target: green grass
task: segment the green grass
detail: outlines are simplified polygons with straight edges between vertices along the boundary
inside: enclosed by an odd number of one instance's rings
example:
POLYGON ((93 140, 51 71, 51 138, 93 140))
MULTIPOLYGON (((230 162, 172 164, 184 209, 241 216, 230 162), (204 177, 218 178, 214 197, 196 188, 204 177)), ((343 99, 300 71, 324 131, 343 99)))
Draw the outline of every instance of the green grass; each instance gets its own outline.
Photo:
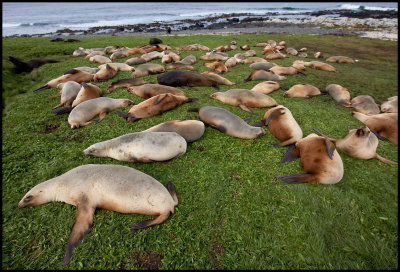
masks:
MULTIPOLYGON (((200 140, 189 144, 185 155, 167 162, 141 163, 122 162, 108 158, 85 157, 82 151, 92 144, 125 134, 144 130, 161 122, 174 119, 185 119, 198 114, 186 112, 191 107, 212 105, 225 108, 245 119, 253 117, 239 108, 223 104, 207 97, 216 90, 206 87, 197 87, 199 91, 185 90, 190 96, 199 98, 199 104, 184 104, 164 114, 130 123, 111 111, 101 123, 72 130, 67 123, 67 115, 55 116, 49 110, 59 102, 59 98, 45 100, 59 89, 49 89, 34 94, 33 91, 71 68, 81 66, 97 66, 80 57, 72 57, 72 52, 80 46, 87 48, 120 45, 131 47, 148 43, 149 37, 132 37, 81 38, 82 43, 54 43, 44 38, 3 38, 3 90, 2 208, 3 216, 2 269, 137 269, 150 268, 150 264, 162 269, 398 269, 398 167, 375 160, 366 161, 350 157, 340 151, 345 171, 343 179, 333 186, 317 184, 285 185, 275 176, 302 172, 299 160, 282 164, 280 161, 287 148, 274 148, 268 143, 278 141, 269 133, 254 140, 244 140, 228 136, 208 127, 200 140), (175 184, 179 200, 174 214, 163 224, 130 234, 130 225, 152 217, 135 214, 123 214, 97 209, 92 229, 75 250, 69 265, 63 266, 62 261, 69 235, 75 220, 75 206, 57 202, 19 210, 17 204, 27 191, 37 184, 83 164, 118 164, 135 168, 152 176, 165 185, 171 181, 175 184), (14 74, 11 63, 6 58, 10 55, 25 60, 37 57, 48 57, 63 61, 55 64, 47 64, 29 73, 14 74)), ((310 61, 315 51, 322 51, 326 58, 333 55, 344 55, 360 60, 355 64, 332 64, 342 73, 333 73, 307 69, 307 77, 292 75, 280 83, 285 89, 300 83, 312 84, 323 90, 328 84, 335 83, 348 88, 352 97, 369 93, 377 102, 398 94, 398 42, 349 37, 272 34, 257 35, 207 36, 171 36, 161 37, 164 43, 173 47, 198 43, 214 48, 236 40, 239 45, 250 44, 260 57, 262 48, 253 47, 257 43, 272 39, 278 41, 285 40, 288 47, 307 47, 310 61)), ((281 89, 270 94, 277 102, 289 108, 306 136, 316 128, 332 137, 344 137, 347 133, 347 126, 359 127, 363 124, 351 116, 351 109, 340 106, 327 94, 309 99, 284 98, 281 89)), ((260 81, 242 82, 252 72, 248 65, 237 65, 224 76, 239 84, 235 86, 221 86, 221 91, 237 88, 250 89, 260 81)), ((393 143, 380 141, 378 154, 393 160, 398 160, 398 148, 393 143)), ((137 103, 145 100, 122 89, 117 89, 107 96, 114 98, 128 98, 137 103)), ((129 72, 119 72, 115 78, 97 85, 104 91, 112 80, 131 77, 129 72)), ((268 109, 254 109, 253 122, 260 120, 268 109)), ((290 65, 297 57, 291 56, 287 59, 272 61, 278 64, 290 65)), ((201 72, 210 70, 199 60, 194 66, 201 72)), ((205 51, 182 52, 182 57, 192 54, 199 58, 205 51)), ((156 74, 142 78, 156 83, 156 74)), ((228 51, 229 57, 242 50, 228 51)))

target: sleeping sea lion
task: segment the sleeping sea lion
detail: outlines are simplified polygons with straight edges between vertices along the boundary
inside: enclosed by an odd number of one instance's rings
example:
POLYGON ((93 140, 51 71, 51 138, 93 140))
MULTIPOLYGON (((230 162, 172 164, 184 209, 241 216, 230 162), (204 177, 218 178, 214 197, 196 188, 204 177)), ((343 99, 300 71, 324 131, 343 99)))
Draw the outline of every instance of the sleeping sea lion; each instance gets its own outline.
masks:
POLYGON ((200 120, 206 124, 218 130, 223 133, 233 137, 244 139, 253 139, 265 134, 265 130, 259 127, 254 127, 247 124, 243 119, 229 111, 223 108, 211 106, 206 106, 199 108, 192 108, 187 111, 192 112, 199 112, 200 120))
POLYGON ((195 61, 197 61, 195 56, 193 55, 189 55, 179 61, 181 63, 191 65, 195 63, 197 62, 195 61))
POLYGON ((314 55, 314 56, 316 59, 323 58, 323 53, 321 52, 316 52, 314 55))
POLYGON ((141 58, 142 58, 148 62, 155 59, 160 59, 162 58, 164 54, 161 52, 155 51, 151 51, 153 52, 146 53, 142 55, 141 54, 141 58))
POLYGON ((378 104, 376 104, 374 100, 371 96, 367 95, 360 95, 355 97, 350 101, 351 103, 351 107, 355 108, 356 111, 366 114, 378 114, 380 113, 380 109, 378 104))
POLYGON ((210 63, 204 63, 204 67, 205 66, 213 70, 214 71, 219 71, 220 73, 221 74, 226 73, 228 70, 226 66, 224 64, 217 61, 210 63))
MULTIPOLYGON (((57 85, 57 89, 58 88, 62 90, 56 96, 61 95, 61 99, 60 104, 57 105, 52 108, 53 109, 60 107, 60 106, 71 107, 71 106, 73 102, 76 98, 81 88, 81 84, 78 83, 74 81, 66 81, 68 82, 61 83, 57 85)), ((53 96, 49 98, 56 97, 54 96, 53 96)))
POLYGON ((183 46, 177 47, 174 49, 181 51, 210 51, 210 48, 207 47, 203 45, 199 44, 195 43, 197 44, 192 44, 187 46, 183 46))
POLYGON ((78 83, 87 82, 91 81, 93 79, 94 75, 90 73, 89 73, 79 70, 71 69, 73 70, 68 71, 63 75, 54 79, 53 79, 48 82, 43 86, 33 91, 33 92, 37 92, 41 90, 53 88, 56 88, 59 83, 61 83, 69 81, 74 81, 78 83))
POLYGON ((223 85, 234 85, 238 83, 233 82, 222 76, 213 72, 211 72, 205 71, 207 72, 202 72, 201 74, 216 81, 218 84, 223 85))
POLYGON ((105 53, 103 49, 102 51, 93 51, 88 54, 84 57, 84 59, 88 59, 86 60, 91 59, 89 58, 97 55, 104 56, 105 53))
POLYGON ((167 65, 164 66, 166 70, 183 70, 196 71, 196 69, 191 65, 178 62, 177 62, 167 65))
POLYGON ((266 81, 259 83, 250 90, 258 92, 265 94, 268 94, 274 91, 279 89, 283 89, 285 92, 286 90, 281 87, 279 83, 272 81, 266 81))
POLYGON ((146 99, 158 95, 168 93, 179 96, 183 96, 187 97, 186 93, 174 87, 158 84, 147 84, 145 85, 130 87, 126 90, 131 93, 139 96, 146 99))
POLYGON ((128 121, 133 122, 137 121, 143 118, 146 118, 154 116, 175 108, 180 105, 189 102, 193 102, 197 100, 197 98, 190 98, 186 96, 179 95, 174 95, 170 93, 166 93, 154 96, 134 106, 130 109, 128 113, 125 113, 117 109, 117 114, 124 118, 128 121))
POLYGON ((210 54, 208 55, 204 55, 199 57, 199 59, 207 61, 226 61, 229 57, 224 56, 220 54, 210 54))
POLYGON ((339 71, 334 67, 333 66, 326 63, 321 62, 317 61, 312 61, 310 62, 304 62, 304 66, 309 67, 313 69, 321 70, 323 71, 334 72, 338 73, 339 71))
POLYGON ((146 84, 150 84, 151 83, 138 78, 129 78, 127 79, 121 79, 113 81, 107 88, 106 91, 107 94, 111 93, 113 91, 118 88, 126 88, 130 87, 135 86, 146 84))
POLYGON ((108 65, 112 68, 118 71, 135 71, 135 68, 127 64, 123 63, 106 63, 108 64, 103 64, 97 67, 100 69, 102 69, 104 68, 108 65))
POLYGON ((345 107, 351 107, 350 98, 350 94, 347 88, 342 87, 341 85, 335 84, 329 84, 326 88, 326 92, 330 95, 331 95, 333 99, 341 105, 345 107))
POLYGON ((170 121, 164 122, 154 126, 148 129, 144 130, 144 132, 175 132, 182 136, 187 142, 193 142, 201 138, 205 130, 205 126, 203 122, 198 120, 172 120, 170 121))
POLYGON ((265 59, 269 60, 274 59, 283 59, 287 57, 287 55, 280 53, 274 53, 266 55, 265 59))
POLYGON ((129 56, 130 55, 128 51, 127 53, 127 50, 118 50, 116 51, 110 55, 110 59, 113 60, 115 60, 121 58, 125 58, 129 56))
POLYGON ((255 126, 267 126, 272 135, 280 141, 279 143, 271 143, 273 146, 278 147, 286 146, 294 144, 298 141, 303 137, 303 133, 301 128, 294 118, 290 110, 286 107, 282 105, 279 105, 275 107, 268 110, 265 114, 262 120, 252 125, 255 126))
POLYGON ((137 67, 135 71, 132 74, 132 78, 135 78, 149 75, 161 73, 165 72, 165 68, 159 64, 151 63, 146 63, 137 67))
POLYGON ((118 70, 113 68, 113 67, 108 64, 105 64, 107 65, 103 68, 102 68, 95 74, 93 78, 94 82, 103 82, 114 77, 118 72, 118 70))
POLYGON ((105 97, 98 97, 83 102, 74 107, 70 113, 68 118, 68 122, 72 128, 77 128, 85 126, 93 122, 92 118, 98 115, 97 123, 104 119, 108 112, 121 107, 126 107, 133 104, 132 100, 126 99, 116 99, 105 97))
POLYGON ((230 68, 236 66, 238 63, 237 59, 234 57, 229 57, 231 58, 227 59, 225 63, 224 62, 225 67, 230 68))
POLYGON ((287 47, 289 48, 286 48, 286 53, 294 56, 298 55, 298 51, 295 49, 291 47, 287 47))
POLYGON ((244 80, 244 82, 250 81, 253 80, 259 80, 276 81, 284 80, 287 78, 284 76, 279 76, 272 72, 263 70, 256 70, 252 72, 251 72, 247 79, 244 80))
POLYGON ((102 64, 110 63, 113 61, 107 57, 98 55, 96 55, 89 58, 90 63, 91 62, 94 62, 102 64))
POLYGON ((240 49, 245 51, 250 50, 250 46, 246 44, 247 45, 240 46, 240 49))
POLYGON ((281 76, 282 75, 289 75, 300 74, 304 76, 306 76, 307 75, 293 67, 285 66, 276 65, 272 67, 268 70, 276 74, 281 76))
POLYGON ((245 89, 231 89, 225 92, 217 92, 210 95, 210 98, 218 100, 225 104, 235 106, 239 106, 243 110, 252 114, 255 113, 248 107, 255 107, 259 108, 277 106, 278 104, 273 98, 265 94, 245 89))
POLYGON ((398 165, 398 163, 382 157, 378 154, 376 152, 379 142, 378 138, 375 134, 371 132, 369 128, 365 126, 361 127, 358 129, 354 129, 348 126, 348 133, 345 138, 338 139, 334 139, 327 136, 322 133, 316 129, 313 129, 318 132, 321 136, 326 138, 334 143, 338 149, 350 156, 361 159, 366 160, 373 159, 377 159, 385 163, 398 165))
POLYGON ((302 60, 296 60, 292 63, 292 67, 293 67, 299 70, 306 70, 304 63, 306 63, 302 60))
POLYGON ((213 87, 219 90, 219 85, 220 83, 216 80, 206 75, 193 72, 181 71, 168 71, 157 76, 157 80, 159 84, 175 87, 191 88, 197 86, 213 87))
POLYGON ((84 154, 88 156, 103 157, 109 157, 120 161, 137 162, 149 162, 170 160, 186 153, 187 144, 185 139, 176 132, 134 132, 101 142, 93 144, 84 150, 84 154))
POLYGON ((249 50, 244 53, 240 53, 245 57, 254 57, 256 55, 256 51, 254 50, 249 50))
POLYGON ((282 179, 284 183, 289 184, 304 183, 309 182, 313 183, 332 184, 338 183, 343 178, 344 170, 342 160, 333 143, 325 138, 317 135, 315 133, 311 133, 306 137, 297 141, 295 145, 288 149, 281 162, 292 161, 300 157, 301 159, 300 163, 302 168, 305 173, 280 176, 276 177, 282 179))
POLYGON ((271 67, 277 66, 277 64, 270 62, 255 62, 253 63, 252 63, 248 66, 252 69, 258 70, 262 70, 269 71, 271 67))
POLYGON ((245 59, 244 58, 244 63, 247 64, 251 64, 260 62, 263 63, 267 63, 269 62, 265 59, 258 57, 249 57, 245 59))
POLYGON ((129 167, 118 165, 101 165, 89 164, 77 167, 57 177, 50 179, 35 186, 27 192, 18 204, 19 208, 31 207, 55 201, 62 202, 76 206, 77 211, 75 224, 72 230, 65 253, 63 263, 65 265, 69 263, 74 249, 78 246, 83 238, 90 230, 94 220, 94 215, 96 208, 100 208, 123 213, 133 213, 157 216, 157 218, 140 222, 132 225, 131 234, 140 229, 163 223, 169 217, 170 213, 174 213, 174 207, 178 205, 178 201, 174 185, 171 183, 168 184, 168 191, 159 181, 144 173, 129 167))
POLYGON ((326 59, 327 62, 342 63, 349 63, 354 64, 355 62, 352 58, 344 56, 332 56, 326 59))
POLYGON ((36 58, 26 61, 21 61, 20 59, 10 56, 8 56, 8 60, 12 62, 14 65, 15 71, 16 73, 29 72, 36 68, 48 63, 59 63, 60 61, 55 60, 47 58, 36 58))
POLYGON ((283 95, 285 97, 291 97, 306 98, 310 98, 314 96, 322 94, 320 90, 316 87, 310 84, 297 84, 293 86, 289 89, 290 90, 285 91, 283 95))
POLYGON ((398 111, 398 96, 395 96, 391 97, 382 101, 381 106, 381 110, 382 112, 391 113, 397 113, 398 111))
POLYGON ((396 145, 398 144, 398 121, 392 118, 383 116, 371 115, 371 116, 358 112, 352 112, 352 115, 357 119, 363 123, 377 136, 382 140, 388 140, 396 145))
POLYGON ((146 63, 146 60, 140 57, 135 56, 135 57, 130 58, 125 61, 124 63, 131 66, 133 65, 137 65, 141 64, 146 63))
POLYGON ((83 71, 88 73, 93 74, 97 73, 100 69, 95 67, 82 66, 80 67, 72 68, 74 69, 83 71))

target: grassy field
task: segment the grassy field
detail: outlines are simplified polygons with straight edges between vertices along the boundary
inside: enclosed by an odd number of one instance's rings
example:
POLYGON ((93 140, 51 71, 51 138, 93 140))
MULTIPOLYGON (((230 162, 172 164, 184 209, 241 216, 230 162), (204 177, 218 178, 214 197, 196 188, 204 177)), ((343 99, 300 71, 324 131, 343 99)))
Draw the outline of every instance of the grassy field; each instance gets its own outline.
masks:
MULTIPOLYGON (((72 57, 72 52, 80 46, 86 48, 120 45, 131 47, 148 43, 150 37, 103 37, 99 38, 81 38, 81 43, 56 43, 44 38, 3 38, 3 48, 2 183, 2 211, 3 215, 2 269, 290 269, 366 269, 381 270, 398 269, 398 167, 375 160, 366 161, 350 157, 339 151, 344 165, 344 177, 339 183, 330 186, 317 184, 284 185, 276 176, 303 172, 299 160, 287 163, 280 162, 287 148, 275 148, 268 143, 278 141, 269 133, 251 141, 231 137, 209 127, 198 141, 188 144, 186 154, 170 161, 149 163, 127 163, 108 158, 85 157, 82 151, 92 144, 132 132, 141 131, 164 121, 176 119, 184 120, 198 115, 188 112, 188 108, 209 105, 225 108, 245 119, 252 117, 251 124, 261 119, 268 108, 252 109, 257 115, 253 116, 237 107, 226 105, 208 97, 216 90, 206 87, 196 87, 200 91, 183 90, 191 96, 199 98, 199 105, 187 103, 161 115, 130 123, 112 111, 99 123, 72 130, 67 122, 68 115, 55 116, 49 110, 59 103, 59 98, 48 100, 44 99, 60 90, 50 89, 35 93, 31 92, 72 68, 80 66, 98 66, 81 57, 72 57), (17 204, 27 191, 37 184, 85 164, 116 164, 132 167, 150 175, 166 186, 171 180, 176 186, 179 202, 174 214, 162 224, 130 234, 130 225, 153 217, 134 214, 123 214, 101 209, 96 211, 92 229, 75 250, 68 266, 61 264, 75 217, 75 207, 61 202, 55 202, 31 208, 18 209, 17 204), (37 57, 47 57, 63 61, 55 64, 47 64, 29 73, 15 74, 12 65, 6 58, 10 55, 25 60, 37 57)), ((310 61, 315 51, 322 51, 326 58, 333 55, 345 55, 360 61, 355 64, 332 64, 342 73, 335 73, 306 69, 307 76, 291 75, 279 83, 286 89, 298 83, 309 83, 323 90, 328 84, 335 83, 348 88, 352 97, 367 93, 379 102, 398 93, 398 42, 352 37, 270 34, 257 35, 207 36, 172 36, 160 37, 164 43, 173 47, 198 43, 213 48, 236 40, 238 45, 250 44, 260 57, 262 48, 253 45, 272 39, 278 41, 285 40, 288 47, 307 47, 310 61)), ((347 126, 359 127, 363 124, 351 115, 352 109, 340 106, 327 94, 308 99, 283 97, 281 89, 269 94, 279 103, 289 108, 306 136, 316 128, 332 137, 340 138, 347 135, 347 126)), ((242 82, 252 71, 247 63, 231 68, 225 77, 240 84, 233 86, 220 85, 222 91, 237 88, 250 89, 260 81, 242 82)), ((392 143, 379 141, 378 151, 379 155, 398 161, 398 147, 392 143)), ((122 89, 118 89, 106 96, 114 98, 129 98, 136 104, 145 100, 122 89)), ((111 81, 130 77, 131 72, 119 72, 115 78, 97 85, 104 91, 111 81)), ((273 61, 278 64, 289 65, 299 57, 290 56, 286 59, 273 61)), ((201 72, 210 70, 199 59, 194 66, 201 72)), ((205 51, 182 52, 182 57, 192 54, 199 58, 205 51)), ((142 78, 157 83, 156 74, 142 78)), ((229 57, 242 50, 228 51, 229 57)), ((162 63, 160 59, 151 62, 162 63)), ((130 108, 122 108, 126 113, 130 108)))

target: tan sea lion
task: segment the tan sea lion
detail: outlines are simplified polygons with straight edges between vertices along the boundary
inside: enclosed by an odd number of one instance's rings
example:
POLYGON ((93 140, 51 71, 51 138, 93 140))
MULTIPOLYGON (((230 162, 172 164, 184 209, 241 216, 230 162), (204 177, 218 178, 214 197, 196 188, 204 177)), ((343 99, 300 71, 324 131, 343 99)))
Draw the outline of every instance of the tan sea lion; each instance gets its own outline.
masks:
POLYGON ((146 53, 142 55, 141 54, 141 58, 142 58, 148 62, 155 59, 160 59, 162 58, 164 54, 161 52, 155 51, 151 51, 153 52, 146 53))
POLYGON ((210 95, 210 98, 218 100, 225 104, 235 106, 239 106, 243 110, 252 114, 255 113, 248 107, 252 107, 261 108, 268 107, 277 106, 278 104, 273 98, 265 94, 245 89, 231 89, 225 92, 217 92, 210 95))
POLYGON ((33 92, 37 92, 44 89, 56 88, 59 83, 61 83, 69 81, 74 81, 78 83, 87 82, 91 81, 93 79, 94 75, 90 73, 89 73, 79 70, 71 69, 73 70, 68 71, 63 75, 54 79, 53 79, 48 82, 43 86, 33 91, 33 92))
POLYGON ((306 70, 304 63, 306 63, 302 60, 296 60, 292 63, 292 67, 293 67, 299 70, 306 70))
POLYGON ((258 70, 262 70, 269 71, 271 67, 277 66, 277 64, 270 62, 255 62, 253 63, 252 63, 248 66, 252 69, 258 70))
POLYGON ((313 69, 321 70, 323 71, 334 72, 338 73, 339 71, 334 67, 333 66, 326 63, 321 62, 317 61, 312 61, 310 62, 304 62, 304 66, 309 67, 313 69))
POLYGON ((124 118, 128 121, 133 122, 137 121, 143 118, 146 118, 154 116, 175 108, 180 105, 188 102, 192 102, 198 100, 195 98, 190 98, 186 96, 179 95, 179 96, 168 93, 158 95, 154 96, 134 106, 130 109, 128 113, 125 113, 117 109, 117 114, 124 118))
POLYGON ((323 53, 321 52, 316 52, 314 55, 314 56, 316 59, 323 58, 323 53))
POLYGON ((140 57, 135 56, 135 57, 130 58, 125 61, 124 63, 131 66, 133 65, 137 65, 141 64, 146 63, 146 60, 140 57))
POLYGON ((130 55, 128 51, 127 53, 127 50, 118 50, 116 51, 110 55, 110 59, 113 60, 115 60, 121 58, 125 58, 129 56, 130 55))
POLYGON ((354 64, 355 62, 352 58, 344 56, 332 56, 326 59, 327 62, 342 63, 349 63, 354 64))
POLYGON ((97 73, 100 69, 95 67, 82 66, 80 67, 72 68, 76 70, 80 70, 88 73, 93 74, 97 73))
POLYGON ((276 74, 281 76, 282 75, 289 75, 300 74, 304 76, 306 76, 307 75, 293 67, 287 66, 276 65, 272 67, 268 70, 276 74))
POLYGON ((335 84, 329 84, 326 88, 326 92, 330 95, 331 95, 333 99, 341 105, 345 107, 351 107, 350 98, 350 94, 347 88, 342 87, 341 85, 335 84))
POLYGON ((396 145, 398 144, 398 121, 394 119, 387 116, 367 115, 360 112, 352 112, 352 115, 357 119, 363 123, 377 136, 382 140, 388 140, 396 145))
POLYGON ((255 47, 264 47, 270 44, 267 43, 265 42, 260 42, 256 44, 255 47))
POLYGON ((300 52, 297 56, 301 58, 307 58, 308 56, 309 55, 305 52, 300 52))
POLYGON ((18 204, 19 208, 31 207, 55 201, 62 202, 76 206, 76 221, 71 233, 65 253, 63 262, 66 266, 70 261, 73 250, 78 246, 83 238, 90 230, 94 220, 94 215, 96 208, 105 209, 122 213, 133 213, 157 216, 157 218, 140 222, 132 226, 131 234, 140 229, 163 223, 169 217, 170 213, 174 213, 174 207, 178 205, 178 201, 174 185, 171 183, 168 184, 168 191, 159 181, 144 173, 129 167, 118 165, 98 165, 90 164, 77 167, 57 177, 50 179, 35 186, 27 192, 18 204))
POLYGON ((88 156, 101 157, 109 157, 120 161, 137 162, 149 162, 170 160, 186 153, 187 144, 185 139, 176 132, 135 132, 127 134, 108 140, 96 143, 90 146, 84 150, 84 154, 88 156))
POLYGON ((274 91, 279 89, 283 89, 280 85, 279 83, 272 81, 266 81, 259 83, 250 90, 258 92, 265 94, 268 94, 274 91))
POLYGON ((250 64, 260 62, 264 63, 268 63, 269 62, 265 59, 258 57, 249 57, 245 59, 244 62, 246 64, 250 64))
POLYGON ((269 60, 274 59, 283 59, 287 57, 287 55, 280 53, 274 53, 266 55, 265 59, 269 60))
POLYGON ((245 51, 250 50, 250 46, 246 44, 247 45, 240 46, 240 49, 245 51))
POLYGON ((107 63, 105 67, 100 69, 94 76, 93 78, 94 82, 103 82, 114 77, 118 72, 119 71, 108 64, 107 63))
POLYGON ((207 61, 226 61, 229 57, 224 56, 220 54, 210 54, 208 55, 203 55, 199 57, 199 59, 207 61))
POLYGON ((210 63, 204 63, 204 67, 205 66, 213 70, 214 71, 219 71, 220 73, 221 74, 226 73, 228 70, 226 66, 224 64, 217 61, 210 63))
POLYGON ((397 113, 398 111, 398 96, 395 96, 391 97, 382 101, 381 106, 381 110, 382 112, 391 113, 397 113))
POLYGON ((107 88, 106 91, 106 93, 110 93, 114 90, 118 88, 126 88, 130 87, 135 86, 146 84, 150 84, 151 83, 138 78, 129 78, 127 79, 121 79, 113 81, 107 88))
POLYGON ((109 112, 117 108, 126 107, 133 104, 132 100, 126 99, 116 99, 105 97, 99 97, 84 101, 73 108, 68 117, 68 122, 72 129, 82 127, 87 125, 93 122, 95 120, 91 120, 96 116, 99 116, 97 123, 103 120, 107 114, 109 112))
POLYGON ((103 64, 97 67, 100 69, 102 69, 104 68, 108 65, 112 68, 118 71, 135 71, 135 68, 127 64, 123 63, 106 63, 108 64, 103 64))
POLYGON ((230 68, 236 66, 238 63, 237 59, 235 57, 231 57, 223 64, 228 68, 230 68))
POLYGON ((253 139, 265 134, 265 130, 259 127, 254 127, 247 124, 243 119, 229 111, 223 108, 211 106, 206 106, 199 108, 192 108, 187 111, 192 112, 199 112, 200 120, 209 126, 218 130, 223 133, 233 137, 244 139, 253 139))
POLYGON ((103 96, 102 90, 97 86, 89 83, 87 84, 83 82, 81 85, 82 86, 77 95, 75 99, 72 104, 72 107, 74 107, 85 101, 103 96))
POLYGON ((233 56, 236 60, 238 64, 243 64, 246 58, 243 53, 238 53, 233 56))
POLYGON ((135 71, 132 74, 132 78, 140 77, 149 75, 161 73, 165 72, 165 68, 159 64, 153 63, 146 63, 137 67, 135 71))
POLYGON ((311 183, 334 184, 338 183, 343 178, 344 172, 343 162, 333 143, 325 138, 317 135, 315 133, 311 133, 306 137, 297 141, 295 145, 289 148, 282 160, 282 162, 291 161, 300 157, 301 161, 300 161, 302 169, 306 173, 287 175, 278 176, 276 177, 282 179, 284 183, 288 184, 305 183, 309 182, 311 183))
POLYGON ((374 159, 378 159, 384 163, 398 165, 398 163, 385 158, 376 153, 379 142, 378 138, 375 134, 371 132, 369 128, 365 126, 361 127, 358 129, 354 129, 348 126, 348 134, 343 138, 337 139, 331 138, 325 135, 318 130, 314 129, 316 131, 322 136, 333 142, 337 146, 335 147, 350 156, 361 159, 365 160, 374 159))
POLYGON ((259 80, 276 81, 284 80, 287 78, 284 76, 280 76, 275 74, 275 73, 263 70, 258 70, 251 72, 251 73, 246 80, 245 78, 244 82, 245 82, 253 80, 259 80))
POLYGON ((110 63, 113 61, 107 57, 98 55, 96 55, 89 58, 90 63, 91 62, 94 62, 102 64, 110 63))
POLYGON ((190 44, 192 45, 176 47, 175 49, 181 51, 210 51, 210 48, 207 47, 203 45, 199 44, 190 44))
POLYGON ((195 56, 193 55, 189 55, 179 61, 180 63, 192 65, 197 61, 195 56))
POLYGON ((233 82, 222 76, 213 72, 211 72, 205 71, 207 72, 203 72, 200 74, 207 76, 205 77, 211 78, 211 79, 216 81, 218 84, 225 85, 234 85, 238 83, 233 82))
POLYGON ((84 57, 84 59, 88 59, 86 60, 91 59, 89 58, 97 55, 104 56, 105 52, 103 51, 93 51, 91 52, 84 57))
POLYGON ((304 47, 300 49, 299 48, 298 52, 304 52, 308 50, 306 47, 304 47))
POLYGON ((166 70, 183 70, 196 71, 196 69, 191 65, 178 62, 177 62, 167 65, 164 66, 166 70))
POLYGON ((262 54, 265 55, 276 53, 277 53, 280 51, 275 48, 277 47, 273 47, 270 45, 268 45, 264 47, 262 51, 262 54))
POLYGON ((255 126, 267 126, 272 135, 280 141, 279 143, 271 143, 273 146, 278 147, 293 145, 303 137, 303 133, 301 128, 294 118, 290 110, 286 107, 282 105, 279 105, 268 110, 265 114, 262 120, 252 125, 255 126))
POLYGON ((257 55, 255 54, 257 54, 255 50, 249 50, 244 53, 241 54, 245 57, 253 57, 257 55))
POLYGON ((112 45, 114 46, 108 46, 104 48, 105 55, 106 54, 112 54, 117 51, 120 50, 125 50, 129 49, 128 47, 124 46, 112 45))
POLYGON ((198 120, 172 120, 170 121, 164 122, 154 126, 148 129, 144 130, 144 132, 175 132, 182 136, 187 142, 193 142, 201 138, 205 130, 205 126, 203 122, 198 120))
POLYGON ((380 109, 378 104, 376 104, 374 100, 371 96, 367 95, 360 95, 355 97, 350 101, 351 103, 351 107, 355 108, 356 111, 366 114, 378 114, 380 113, 380 109))
MULTIPOLYGON (((81 84, 78 83, 74 81, 66 81, 68 82, 61 83, 57 85, 57 88, 61 89, 61 90, 57 96, 59 95, 61 96, 61 100, 60 104, 57 105, 52 108, 53 109, 60 107, 60 106, 71 107, 71 106, 73 102, 76 98, 81 88, 81 84)), ((49 98, 52 98, 56 96, 53 96, 49 98)))
POLYGON ((298 55, 298 51, 295 49, 291 47, 287 47, 289 48, 286 48, 286 53, 294 56, 298 55))
POLYGON ((126 90, 131 93, 139 96, 143 98, 147 99, 154 96, 167 93, 173 94, 179 96, 183 96, 187 97, 186 93, 174 87, 158 84, 146 84, 144 85, 136 86, 127 88, 129 89, 126 90))
POLYGON ((306 98, 310 98, 314 96, 322 94, 320 90, 316 87, 310 84, 298 84, 294 85, 282 95, 285 97, 291 97, 306 98))

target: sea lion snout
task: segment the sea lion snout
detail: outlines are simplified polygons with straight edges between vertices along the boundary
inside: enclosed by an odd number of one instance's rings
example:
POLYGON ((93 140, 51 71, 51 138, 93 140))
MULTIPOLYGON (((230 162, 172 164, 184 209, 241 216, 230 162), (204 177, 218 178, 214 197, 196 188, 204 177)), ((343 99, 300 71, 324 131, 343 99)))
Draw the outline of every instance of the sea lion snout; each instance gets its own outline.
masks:
POLYGON ((34 198, 34 196, 33 195, 29 195, 24 197, 23 197, 19 203, 18 202, 18 207, 21 208, 23 208, 33 206, 33 202, 32 202, 34 198))

